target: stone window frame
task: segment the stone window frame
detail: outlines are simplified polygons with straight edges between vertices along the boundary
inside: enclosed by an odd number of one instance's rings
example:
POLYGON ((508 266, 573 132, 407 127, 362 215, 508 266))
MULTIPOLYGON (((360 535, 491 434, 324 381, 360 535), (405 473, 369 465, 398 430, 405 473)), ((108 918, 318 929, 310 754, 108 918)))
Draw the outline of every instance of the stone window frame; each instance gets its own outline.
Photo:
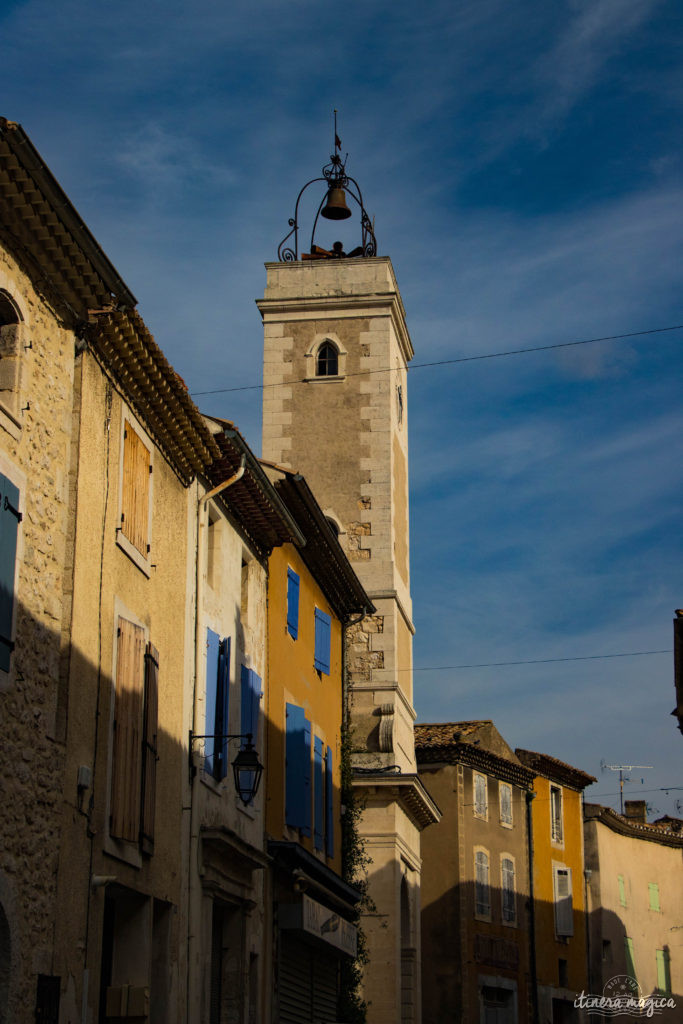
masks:
POLYGON ((333 332, 325 332, 315 334, 311 344, 305 354, 305 380, 309 382, 326 383, 343 381, 346 376, 346 360, 348 353, 337 334, 333 332), (317 376, 317 361, 318 351, 325 342, 329 342, 336 347, 338 356, 338 371, 337 375, 323 376, 317 376))
MULTIPOLYGON (((12 377, 11 387, 0 389, 0 423, 17 441, 20 437, 23 427, 20 416, 21 408, 22 371, 25 343, 26 317, 18 299, 8 288, 0 287, 0 304, 3 300, 12 308, 17 321, 0 327, 0 364, 3 356, 15 359, 12 377), (10 342, 10 334, 14 335, 10 342)), ((4 382, 4 374, 0 374, 0 384, 4 382)))

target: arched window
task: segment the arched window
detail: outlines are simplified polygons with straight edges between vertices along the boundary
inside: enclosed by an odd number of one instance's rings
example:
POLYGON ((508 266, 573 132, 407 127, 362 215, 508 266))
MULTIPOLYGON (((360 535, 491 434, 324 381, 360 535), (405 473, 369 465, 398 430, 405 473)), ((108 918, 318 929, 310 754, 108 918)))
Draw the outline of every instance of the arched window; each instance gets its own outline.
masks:
POLYGON ((329 340, 325 340, 320 346, 317 353, 316 362, 316 376, 321 377, 338 375, 338 351, 335 345, 329 340))
POLYGON ((22 318, 16 306, 7 292, 0 290, 0 399, 11 414, 16 418, 18 407, 18 396, 20 377, 20 334, 22 318))

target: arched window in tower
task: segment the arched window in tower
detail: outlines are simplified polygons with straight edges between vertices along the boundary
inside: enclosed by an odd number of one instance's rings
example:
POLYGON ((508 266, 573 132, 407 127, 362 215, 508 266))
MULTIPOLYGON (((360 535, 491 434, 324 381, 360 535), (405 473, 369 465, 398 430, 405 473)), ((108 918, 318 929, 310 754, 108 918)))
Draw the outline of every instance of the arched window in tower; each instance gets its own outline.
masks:
POLYGON ((320 377, 333 376, 338 376, 338 351, 335 345, 329 340, 325 340, 319 347, 316 358, 316 376, 320 377))
POLYGON ((0 289, 0 402, 16 417, 18 413, 18 405, 20 377, 21 332, 22 318, 14 302, 7 292, 0 289))

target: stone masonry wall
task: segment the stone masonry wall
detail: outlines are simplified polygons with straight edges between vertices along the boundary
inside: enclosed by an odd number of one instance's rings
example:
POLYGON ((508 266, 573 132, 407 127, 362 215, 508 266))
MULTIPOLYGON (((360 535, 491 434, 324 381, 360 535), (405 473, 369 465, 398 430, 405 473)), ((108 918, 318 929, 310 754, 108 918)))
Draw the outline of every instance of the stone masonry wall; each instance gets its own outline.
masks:
POLYGON ((14 395, 19 425, 0 408, 0 471, 20 487, 20 509, 24 516, 18 530, 18 581, 15 594, 16 636, 9 674, 0 672, 0 717, 3 733, 0 755, 3 812, 0 821, 0 897, 9 926, 11 968, 6 1016, 0 1006, 0 1018, 18 1024, 34 1020, 36 974, 51 974, 51 948, 62 790, 63 751, 56 728, 60 667, 63 576, 66 549, 74 335, 61 327, 53 313, 35 292, 28 277, 8 252, 0 247, 0 287, 12 296, 22 315, 20 394, 14 395))

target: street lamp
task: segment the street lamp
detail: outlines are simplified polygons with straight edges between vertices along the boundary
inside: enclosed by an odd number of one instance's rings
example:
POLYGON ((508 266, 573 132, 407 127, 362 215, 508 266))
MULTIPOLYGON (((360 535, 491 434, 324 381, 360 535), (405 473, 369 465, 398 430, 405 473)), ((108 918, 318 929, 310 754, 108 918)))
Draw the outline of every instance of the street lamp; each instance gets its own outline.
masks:
POLYGON ((195 740, 202 740, 211 739, 218 743, 236 739, 247 740, 232 763, 235 788, 240 798, 245 805, 251 804, 258 791, 263 771, 263 766, 260 762, 252 741, 253 737, 252 733, 240 734, 214 734, 196 735, 190 729, 189 740, 190 782, 195 777, 196 768, 193 762, 192 746, 195 740))

